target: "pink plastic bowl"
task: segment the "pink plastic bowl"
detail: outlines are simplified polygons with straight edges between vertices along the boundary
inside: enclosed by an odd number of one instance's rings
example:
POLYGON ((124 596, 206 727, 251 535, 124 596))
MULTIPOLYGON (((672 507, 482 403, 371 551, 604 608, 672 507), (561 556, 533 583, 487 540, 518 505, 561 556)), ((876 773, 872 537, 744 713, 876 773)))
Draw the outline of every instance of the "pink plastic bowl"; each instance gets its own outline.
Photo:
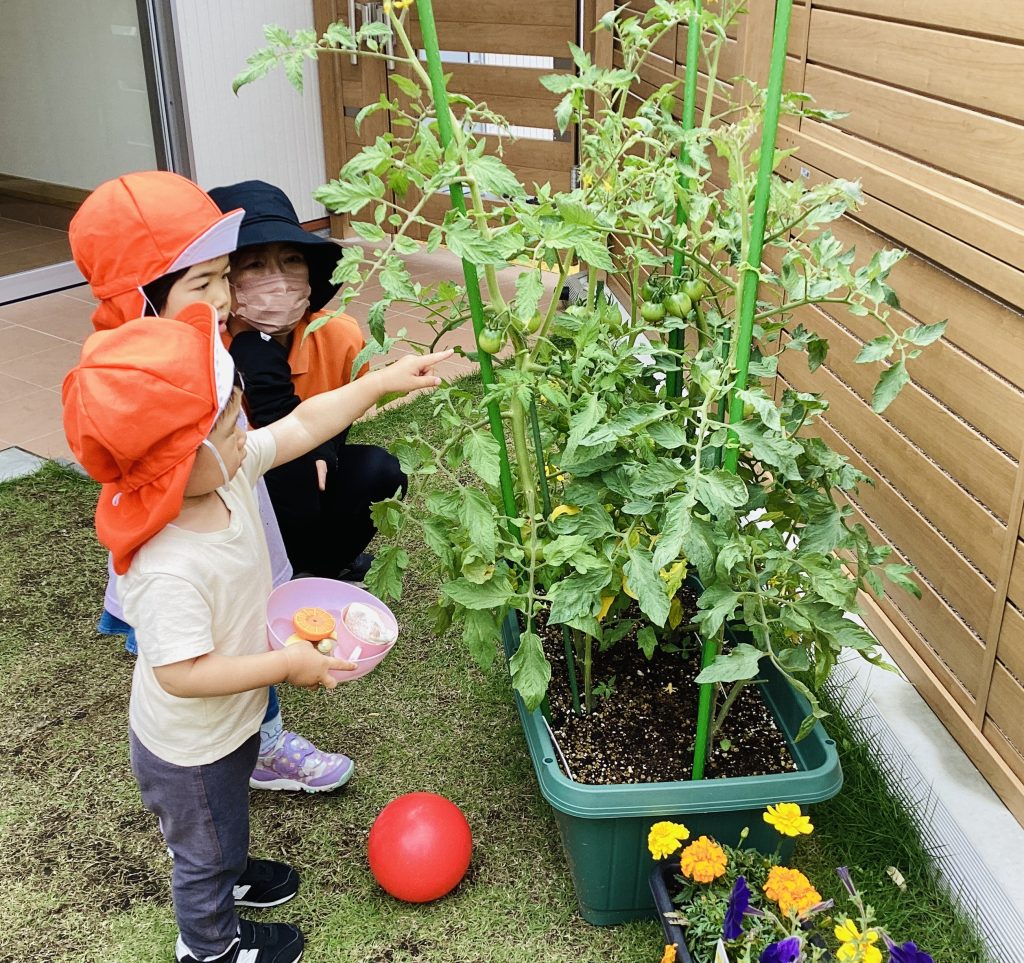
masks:
POLYGON ((285 640, 294 632, 292 617, 299 608, 313 606, 327 610, 336 619, 338 640, 333 652, 334 656, 355 662, 357 669, 349 671, 332 670, 330 674, 340 681, 351 681, 367 674, 383 660, 395 643, 382 644, 363 641, 347 630, 342 617, 343 610, 352 602, 361 602, 378 609, 397 631, 397 621, 389 608, 372 594, 352 584, 332 579, 311 577, 290 581, 272 591, 267 603, 267 625, 269 646, 273 649, 285 648, 285 640), (362 648, 359 656, 354 660, 349 657, 357 647, 362 648))

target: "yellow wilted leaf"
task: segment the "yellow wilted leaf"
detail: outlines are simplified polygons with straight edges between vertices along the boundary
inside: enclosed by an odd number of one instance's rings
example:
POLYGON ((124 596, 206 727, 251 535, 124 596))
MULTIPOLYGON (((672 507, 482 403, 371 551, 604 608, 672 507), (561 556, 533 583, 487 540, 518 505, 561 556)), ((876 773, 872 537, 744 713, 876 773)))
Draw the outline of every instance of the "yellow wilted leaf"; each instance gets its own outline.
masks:
POLYGON ((561 504, 554 508, 549 517, 549 521, 553 521, 563 515, 567 515, 571 516, 580 513, 580 508, 576 506, 564 504, 561 504))
POLYGON ((668 618, 669 625, 673 630, 682 622, 683 614, 682 605, 678 597, 673 597, 670 606, 670 610, 668 618))
POLYGON ((624 593, 631 598, 638 601, 638 596, 634 592, 630 586, 628 581, 625 575, 623 575, 621 586, 624 593))
POLYGON ((601 601, 601 608, 596 618, 598 622, 601 622, 608 612, 615 599, 615 596, 602 596, 601 601))

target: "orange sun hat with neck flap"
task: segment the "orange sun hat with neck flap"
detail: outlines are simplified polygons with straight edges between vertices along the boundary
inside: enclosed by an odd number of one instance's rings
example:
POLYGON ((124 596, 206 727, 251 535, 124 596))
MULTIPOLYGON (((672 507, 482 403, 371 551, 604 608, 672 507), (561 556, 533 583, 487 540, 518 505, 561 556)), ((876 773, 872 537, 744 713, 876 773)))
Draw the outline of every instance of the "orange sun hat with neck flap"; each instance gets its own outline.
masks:
POLYGON ((97 331, 113 328, 145 314, 145 298, 142 288, 162 276, 235 251, 239 227, 245 212, 240 208, 223 214, 214 201, 195 183, 179 175, 164 171, 145 171, 125 175, 103 183, 88 196, 70 222, 68 233, 73 257, 99 303, 91 319, 97 331))
POLYGON ((88 474, 103 485, 95 514, 98 539, 111 552, 115 571, 124 575, 138 549, 179 515, 197 452, 231 397, 235 367, 219 336, 216 309, 198 301, 185 308, 175 319, 148 317, 130 321, 114 329, 95 333, 85 341, 79 363, 65 378, 62 390, 64 430, 71 449, 88 474))

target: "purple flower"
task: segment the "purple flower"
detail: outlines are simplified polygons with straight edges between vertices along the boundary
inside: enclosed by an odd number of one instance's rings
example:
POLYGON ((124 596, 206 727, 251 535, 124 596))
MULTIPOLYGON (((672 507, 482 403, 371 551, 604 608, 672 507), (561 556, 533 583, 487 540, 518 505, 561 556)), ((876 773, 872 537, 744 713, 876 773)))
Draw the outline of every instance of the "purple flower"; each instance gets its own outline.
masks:
POLYGON ((802 950, 802 942, 799 936, 791 936, 768 946, 760 955, 758 963, 795 963, 800 958, 802 950))
POLYGON ((738 939, 743 933, 742 924, 743 917, 749 905, 751 894, 744 876, 740 875, 736 879, 730 895, 723 928, 723 940, 730 941, 738 939))
POLYGON ((927 953, 917 948, 916 944, 911 940, 899 946, 894 945, 889 948, 890 956, 890 963, 934 963, 933 958, 927 953))
POLYGON ((844 866, 837 868, 837 874, 848 893, 852 896, 857 896, 856 890, 852 882, 848 868, 844 866))

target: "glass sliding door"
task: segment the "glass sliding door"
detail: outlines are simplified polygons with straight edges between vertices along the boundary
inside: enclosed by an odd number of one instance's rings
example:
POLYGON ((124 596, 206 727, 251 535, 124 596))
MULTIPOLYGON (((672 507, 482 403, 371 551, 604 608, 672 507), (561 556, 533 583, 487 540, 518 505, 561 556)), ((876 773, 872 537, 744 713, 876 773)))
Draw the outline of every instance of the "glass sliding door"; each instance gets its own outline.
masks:
POLYGON ((0 32, 0 226, 0 304, 83 282, 70 257, 67 225, 83 199, 102 181, 129 171, 170 166, 169 124, 164 87, 167 75, 156 42, 160 26, 148 0, 3 0, 3 28, 0 32))

